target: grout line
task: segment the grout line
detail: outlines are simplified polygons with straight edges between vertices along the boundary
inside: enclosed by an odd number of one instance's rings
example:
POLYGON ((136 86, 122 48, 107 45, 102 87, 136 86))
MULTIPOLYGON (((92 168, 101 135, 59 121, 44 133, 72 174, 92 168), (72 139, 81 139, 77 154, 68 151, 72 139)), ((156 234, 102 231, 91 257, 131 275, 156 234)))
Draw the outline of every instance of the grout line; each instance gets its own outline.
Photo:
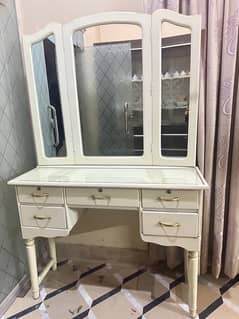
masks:
POLYGON ((232 309, 232 310, 238 314, 239 314, 239 306, 238 306, 228 299, 224 297, 223 299, 223 303, 228 307, 232 309))
POLYGON ((212 313, 219 307, 223 304, 223 299, 221 295, 220 297, 213 302, 199 314, 199 319, 204 319, 206 318, 212 313))
POLYGON ((232 279, 231 279, 225 284, 220 288, 220 292, 222 295, 232 287, 232 286, 238 282, 239 282, 239 273, 237 276, 232 279))

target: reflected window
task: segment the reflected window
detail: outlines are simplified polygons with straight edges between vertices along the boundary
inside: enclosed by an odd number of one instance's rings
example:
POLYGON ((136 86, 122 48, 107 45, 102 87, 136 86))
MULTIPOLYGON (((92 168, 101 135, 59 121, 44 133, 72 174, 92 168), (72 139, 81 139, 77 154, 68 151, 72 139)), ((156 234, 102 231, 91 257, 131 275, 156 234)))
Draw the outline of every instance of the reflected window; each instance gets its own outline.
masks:
POLYGON ((143 81, 142 58, 142 34, 140 26, 129 24, 107 24, 105 25, 99 25, 76 31, 73 35, 73 40, 78 97, 81 125, 83 152, 86 156, 143 156, 143 102, 142 89, 143 81))
POLYGON ((161 84, 161 111, 161 153, 163 156, 176 157, 186 157, 188 150, 188 127, 189 115, 190 85, 190 67, 191 45, 191 30, 168 22, 162 22, 162 38, 161 43, 162 47, 161 84))

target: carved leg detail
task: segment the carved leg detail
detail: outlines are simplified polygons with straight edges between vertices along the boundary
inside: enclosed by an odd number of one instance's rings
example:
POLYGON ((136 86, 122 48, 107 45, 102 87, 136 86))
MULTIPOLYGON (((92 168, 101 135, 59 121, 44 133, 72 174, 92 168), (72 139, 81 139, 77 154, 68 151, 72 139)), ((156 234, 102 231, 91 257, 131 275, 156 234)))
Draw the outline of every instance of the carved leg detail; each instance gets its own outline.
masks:
POLYGON ((54 263, 52 267, 52 269, 54 272, 57 268, 57 263, 56 250, 55 239, 53 238, 48 238, 49 250, 50 258, 53 259, 54 263))
POLYGON ((30 277, 32 289, 32 294, 34 299, 38 299, 40 294, 39 287, 38 277, 37 264, 36 252, 35 247, 35 243, 34 239, 26 239, 25 242, 25 244, 27 255, 29 270, 30 277))
POLYGON ((197 298, 198 278, 198 251, 189 251, 188 254, 188 301, 190 314, 192 318, 196 317, 197 311, 197 298))

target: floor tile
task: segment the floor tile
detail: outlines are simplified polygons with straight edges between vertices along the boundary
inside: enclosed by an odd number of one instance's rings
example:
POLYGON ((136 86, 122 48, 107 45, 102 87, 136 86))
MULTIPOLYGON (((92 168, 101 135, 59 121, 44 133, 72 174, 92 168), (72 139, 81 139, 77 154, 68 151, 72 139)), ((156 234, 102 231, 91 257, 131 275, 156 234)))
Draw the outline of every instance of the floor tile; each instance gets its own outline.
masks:
POLYGON ((84 311, 88 308, 88 306, 81 296, 79 292, 78 291, 74 289, 75 290, 68 290, 54 297, 44 301, 45 306, 50 318, 52 319, 56 319, 61 318, 67 319, 71 318, 84 311))
POLYGON ((128 318, 134 319, 138 318, 140 314, 127 300, 123 295, 122 293, 118 293, 101 303, 97 305, 93 308, 93 311, 97 319, 130 319, 128 318))
POLYGON ((223 304, 218 308, 210 315, 206 318, 211 319, 238 319, 239 317, 239 312, 237 313, 235 312, 226 305, 223 304))
POLYGON ((16 299, 12 306, 11 306, 5 314, 5 318, 7 318, 17 313, 22 311, 27 308, 37 304, 40 302, 40 298, 38 301, 33 299, 30 290, 27 295, 25 297, 17 298, 16 299))
POLYGON ((161 318, 173 319, 188 319, 189 317, 187 312, 185 311, 172 300, 170 299, 168 299, 157 306, 145 314, 145 318, 148 319, 157 319, 161 318))
MULTIPOLYGON (((199 282, 198 289, 198 304, 197 308, 199 313, 201 312, 209 306, 207 305, 209 305, 220 297, 220 295, 219 291, 217 292, 209 287, 200 283, 199 282)), ((178 302, 182 301, 187 304, 188 298, 188 287, 185 283, 181 283, 178 285, 173 289, 172 288, 172 293, 176 295, 178 302)))
POLYGON ((227 299, 228 300, 239 308, 239 282, 233 286, 223 295, 223 299, 227 299))
POLYGON ((136 299, 139 304, 143 307, 154 300, 156 298, 157 298, 162 295, 169 290, 163 286, 160 282, 156 280, 154 275, 148 272, 146 272, 135 278, 132 282, 126 283, 123 287, 123 288, 128 290, 132 296, 136 299))

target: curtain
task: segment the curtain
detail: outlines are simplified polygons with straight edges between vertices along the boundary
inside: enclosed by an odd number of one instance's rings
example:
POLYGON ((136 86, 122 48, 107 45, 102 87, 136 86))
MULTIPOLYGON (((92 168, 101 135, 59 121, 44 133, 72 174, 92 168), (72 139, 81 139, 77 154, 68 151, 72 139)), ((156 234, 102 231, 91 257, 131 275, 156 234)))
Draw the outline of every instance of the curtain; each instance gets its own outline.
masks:
POLYGON ((239 55, 238 51, 239 5, 238 0, 145 0, 145 12, 152 13, 159 8, 167 8, 185 14, 202 14, 202 29, 203 29, 201 62, 199 112, 198 125, 197 162, 210 186, 209 190, 205 192, 203 207, 203 220, 201 254, 201 274, 210 270, 216 278, 223 272, 230 277, 234 277, 239 271, 239 90, 238 73, 239 55))

